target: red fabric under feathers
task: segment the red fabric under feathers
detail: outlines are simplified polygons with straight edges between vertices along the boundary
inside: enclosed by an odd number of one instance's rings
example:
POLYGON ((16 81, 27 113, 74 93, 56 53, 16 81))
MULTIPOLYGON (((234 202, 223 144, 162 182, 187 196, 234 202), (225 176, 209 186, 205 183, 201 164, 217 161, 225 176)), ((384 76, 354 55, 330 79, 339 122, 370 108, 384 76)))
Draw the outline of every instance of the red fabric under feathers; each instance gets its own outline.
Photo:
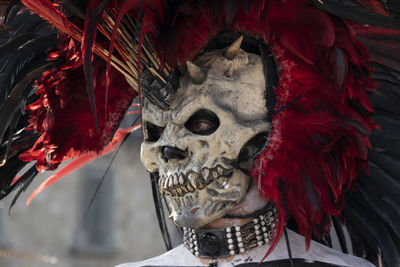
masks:
MULTIPOLYGON (((352 24, 312 7, 307 0, 262 0, 246 1, 225 0, 221 1, 183 1, 178 9, 170 11, 165 0, 146 1, 142 13, 142 34, 149 34, 157 48, 159 56, 172 67, 178 66, 183 70, 186 60, 192 60, 205 45, 221 31, 234 30, 255 36, 272 45, 280 71, 279 85, 275 90, 278 112, 273 118, 273 125, 268 146, 258 157, 252 175, 257 182, 261 179, 260 194, 269 199, 278 207, 279 215, 277 237, 271 251, 280 237, 289 216, 296 220, 300 233, 304 235, 308 244, 312 237, 320 238, 329 231, 330 225, 329 215, 341 216, 344 205, 344 194, 351 189, 359 172, 368 173, 367 151, 371 129, 376 127, 367 114, 373 111, 367 96, 375 87, 368 66, 369 55, 363 45, 355 39, 354 26, 360 33, 365 26, 352 24)), ((95 62, 97 76, 95 92, 101 131, 105 136, 97 136, 84 84, 79 51, 67 48, 61 53, 69 53, 68 58, 76 57, 76 62, 46 73, 39 83, 40 100, 29 108, 33 111, 32 121, 36 130, 44 133, 33 150, 23 154, 23 160, 38 160, 38 169, 55 168, 60 161, 88 150, 100 150, 109 141, 117 121, 134 94, 115 71, 111 71, 110 79, 109 120, 104 123, 104 95, 103 62, 95 62)), ((123 13, 138 14, 138 6, 133 4, 129 6, 126 1, 120 3, 123 13)), ((374 1, 358 0, 364 5, 377 10, 382 10, 374 1)))

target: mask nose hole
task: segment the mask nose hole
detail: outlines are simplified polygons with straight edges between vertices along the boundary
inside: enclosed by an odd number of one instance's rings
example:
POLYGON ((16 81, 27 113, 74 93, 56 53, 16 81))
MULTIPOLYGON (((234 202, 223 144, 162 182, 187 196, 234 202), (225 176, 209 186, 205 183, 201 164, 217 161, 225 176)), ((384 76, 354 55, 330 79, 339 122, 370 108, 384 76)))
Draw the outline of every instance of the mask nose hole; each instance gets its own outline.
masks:
POLYGON ((163 146, 162 148, 162 152, 163 158, 167 161, 173 159, 182 160, 186 158, 187 156, 187 151, 183 151, 175 147, 167 146, 163 146))

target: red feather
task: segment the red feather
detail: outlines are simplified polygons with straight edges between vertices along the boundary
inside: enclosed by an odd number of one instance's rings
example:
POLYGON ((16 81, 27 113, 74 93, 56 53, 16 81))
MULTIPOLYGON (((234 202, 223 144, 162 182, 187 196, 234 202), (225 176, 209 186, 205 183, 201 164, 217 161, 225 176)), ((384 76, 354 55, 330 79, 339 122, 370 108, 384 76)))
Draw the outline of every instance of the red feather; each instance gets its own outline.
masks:
POLYGON ((140 128, 140 125, 136 125, 126 129, 119 129, 115 134, 112 141, 98 154, 92 153, 82 155, 75 159, 70 163, 64 167, 60 169, 57 173, 51 176, 38 186, 28 199, 25 205, 29 206, 33 199, 40 193, 49 186, 76 170, 94 160, 99 157, 106 155, 113 151, 116 148, 121 145, 122 142, 127 135, 136 129, 140 128))
POLYGON ((77 27, 68 20, 66 16, 54 7, 53 3, 47 0, 22 0, 21 2, 26 6, 33 12, 37 14, 41 17, 46 20, 60 31, 76 39, 76 40, 80 40, 82 35, 78 27, 77 27))
POLYGON ((112 68, 110 74, 112 84, 107 106, 105 108, 105 83, 101 70, 105 69, 106 62, 98 59, 94 62, 95 78, 95 91, 96 103, 99 116, 99 132, 96 131, 96 126, 94 122, 89 100, 85 86, 80 46, 70 39, 66 38, 60 45, 60 57, 66 60, 65 64, 44 73, 42 78, 38 82, 38 88, 37 93, 41 98, 27 108, 32 110, 31 121, 34 125, 34 130, 42 134, 31 149, 20 155, 20 159, 26 161, 37 160, 37 167, 39 171, 57 168, 60 163, 68 159, 74 158, 83 153, 90 152, 99 153, 110 141, 117 126, 137 94, 129 85, 121 74, 112 68), (106 120, 105 112, 109 113, 106 120))

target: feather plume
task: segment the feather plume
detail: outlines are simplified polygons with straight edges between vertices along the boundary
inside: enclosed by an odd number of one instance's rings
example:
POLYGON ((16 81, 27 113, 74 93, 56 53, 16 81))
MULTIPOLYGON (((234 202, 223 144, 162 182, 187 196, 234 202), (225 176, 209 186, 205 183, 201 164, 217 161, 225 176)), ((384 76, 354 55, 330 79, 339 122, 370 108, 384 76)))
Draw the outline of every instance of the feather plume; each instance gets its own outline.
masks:
POLYGON ((68 20, 66 16, 54 7, 53 3, 47 0, 21 0, 21 2, 33 12, 49 22, 50 24, 54 26, 60 31, 78 40, 79 40, 81 35, 77 27, 68 20))
POLYGON ((318 8, 322 10, 337 16, 347 19, 351 21, 361 23, 359 24, 364 24, 387 28, 400 30, 400 22, 394 18, 386 15, 387 14, 380 14, 373 11, 365 8, 352 1, 326 0, 322 2, 318 0, 312 0, 313 5, 318 8), (351 12, 348 11, 351 10, 351 12))
POLYGON ((70 163, 61 169, 55 174, 46 179, 42 184, 37 187, 35 191, 31 194, 26 203, 27 206, 29 206, 32 200, 42 191, 49 186, 77 169, 99 157, 106 155, 113 151, 117 147, 121 144, 125 137, 133 131, 139 129, 142 125, 136 125, 126 129, 118 129, 114 136, 112 141, 106 146, 104 148, 101 152, 97 154, 93 153, 83 155, 75 159, 70 163))

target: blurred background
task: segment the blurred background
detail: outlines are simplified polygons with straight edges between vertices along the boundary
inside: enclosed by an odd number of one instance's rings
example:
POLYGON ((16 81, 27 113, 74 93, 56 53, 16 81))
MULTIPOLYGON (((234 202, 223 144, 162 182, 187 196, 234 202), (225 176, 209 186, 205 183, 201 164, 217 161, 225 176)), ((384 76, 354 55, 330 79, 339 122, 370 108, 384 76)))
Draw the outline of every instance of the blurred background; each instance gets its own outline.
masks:
MULTIPOLYGON (((152 198, 150 178, 140 161, 140 153, 141 131, 139 130, 132 134, 122 146, 115 159, 101 187, 88 211, 89 203, 112 158, 112 153, 91 163, 57 182, 45 190, 34 199, 29 207, 24 204, 32 191, 46 178, 55 172, 49 172, 37 177, 29 188, 19 199, 9 215, 8 211, 13 195, 0 202, 0 267, 49 267, 53 266, 64 267, 108 267, 123 263, 143 260, 164 253, 166 249, 160 233, 152 198)), ((174 244, 179 243, 179 237, 175 236, 174 244)))

